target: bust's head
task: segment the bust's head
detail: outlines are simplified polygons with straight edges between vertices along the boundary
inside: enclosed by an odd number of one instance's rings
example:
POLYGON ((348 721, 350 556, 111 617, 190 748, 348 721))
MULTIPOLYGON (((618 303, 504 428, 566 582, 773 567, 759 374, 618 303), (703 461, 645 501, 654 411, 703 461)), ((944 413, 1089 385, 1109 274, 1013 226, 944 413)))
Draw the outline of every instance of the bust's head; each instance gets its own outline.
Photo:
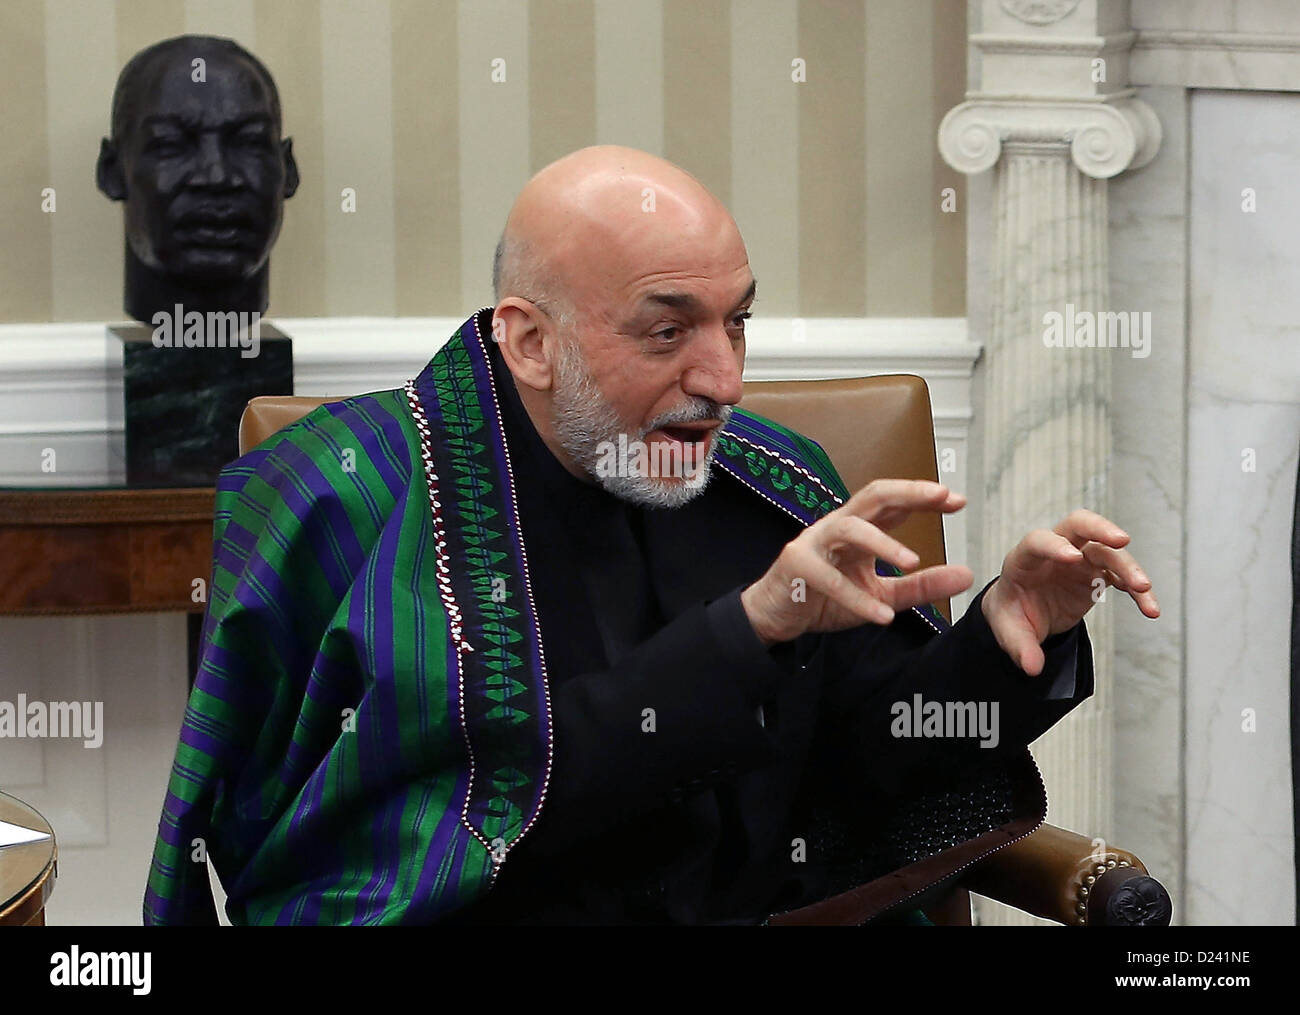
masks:
POLYGON ((126 238, 130 254, 152 272, 173 279, 188 288, 229 287, 263 272, 282 222, 283 200, 295 193, 299 177, 289 138, 282 139, 279 97, 272 76, 256 58, 230 39, 188 35, 162 41, 137 53, 122 70, 113 94, 110 137, 103 139, 97 167, 97 185, 110 199, 124 201, 126 238))

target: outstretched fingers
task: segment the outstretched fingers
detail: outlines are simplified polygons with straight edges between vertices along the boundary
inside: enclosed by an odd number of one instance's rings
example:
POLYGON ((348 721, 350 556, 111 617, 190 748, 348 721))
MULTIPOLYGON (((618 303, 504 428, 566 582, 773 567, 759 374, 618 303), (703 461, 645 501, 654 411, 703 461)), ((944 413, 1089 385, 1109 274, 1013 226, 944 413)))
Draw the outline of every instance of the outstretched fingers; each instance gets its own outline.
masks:
POLYGON ((1130 540, 1130 536, 1115 523, 1094 512, 1084 509, 1077 509, 1069 514, 1056 526, 1054 531, 1068 539, 1076 548, 1081 548, 1089 541, 1094 541, 1116 548, 1123 548, 1130 540))
POLYGON ((1095 542, 1090 542, 1084 546, 1082 551, 1090 563, 1104 570, 1107 583, 1128 594, 1144 615, 1155 620, 1160 614, 1160 608, 1153 591, 1152 583, 1130 552, 1095 542))
POLYGON ((811 539, 823 550, 835 550, 847 546, 865 555, 880 557, 907 572, 916 567, 920 559, 914 551, 867 520, 853 514, 842 514, 828 518, 820 530, 807 529, 811 539))
POLYGON ((926 480, 879 479, 869 483, 852 496, 838 511, 861 517, 883 529, 896 527, 912 514, 919 511, 933 511, 951 513, 961 509, 966 503, 966 498, 941 484, 926 480))
POLYGON ((1085 559, 1084 554, 1065 536, 1056 531, 1045 529, 1035 529, 1028 533, 1022 541, 1019 548, 1027 554, 1029 558, 1019 561, 1020 565, 1031 569, 1041 563, 1052 562, 1067 564, 1082 563, 1085 559))
POLYGON ((913 574, 882 579, 890 604, 896 612, 956 595, 970 588, 973 582, 973 572, 965 566, 945 564, 931 566, 913 574))

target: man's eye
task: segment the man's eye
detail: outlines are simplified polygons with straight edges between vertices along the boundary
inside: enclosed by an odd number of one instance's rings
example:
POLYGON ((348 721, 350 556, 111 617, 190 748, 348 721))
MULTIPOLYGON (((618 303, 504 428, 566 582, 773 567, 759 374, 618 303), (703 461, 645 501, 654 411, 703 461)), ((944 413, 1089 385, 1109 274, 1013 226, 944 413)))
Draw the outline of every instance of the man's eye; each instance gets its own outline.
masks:
POLYGON ((656 332, 651 333, 651 337, 663 343, 669 343, 675 340, 680 329, 675 327, 669 327, 656 332))
POLYGON ((733 325, 743 328, 744 322, 752 317, 752 312, 746 311, 733 318, 733 325))
POLYGON ((147 145, 147 150, 152 153, 159 154, 172 154, 180 152, 183 148, 183 144, 181 140, 177 138, 165 137, 167 138, 154 138, 147 145))

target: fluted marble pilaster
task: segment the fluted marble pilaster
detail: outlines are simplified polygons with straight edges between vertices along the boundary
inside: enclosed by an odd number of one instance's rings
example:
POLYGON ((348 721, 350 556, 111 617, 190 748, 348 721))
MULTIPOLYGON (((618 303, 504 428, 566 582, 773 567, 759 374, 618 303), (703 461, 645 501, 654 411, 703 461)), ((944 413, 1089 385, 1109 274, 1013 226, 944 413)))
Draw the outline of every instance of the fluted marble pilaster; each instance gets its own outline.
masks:
MULTIPOLYGON (((995 171, 990 320, 985 338, 983 536, 986 569, 996 573, 1006 552, 1032 528, 1053 526, 1070 510, 1082 506, 1109 517, 1108 470, 1111 452, 1110 381, 1111 357, 1129 354, 1127 349, 1051 347, 1044 340, 1047 314, 1108 311, 1107 178, 1151 158, 1159 141, 1159 124, 1144 104, 1123 96, 1108 102, 972 101, 951 111, 940 130, 940 150, 954 167, 965 172, 995 171)), ((1093 837, 1109 838, 1112 827, 1112 634, 1109 614, 1124 595, 1110 588, 1086 620, 1094 652, 1095 694, 1033 746, 1048 791, 1049 821, 1093 837)), ((1030 919, 1004 907, 981 904, 980 917, 985 923, 1024 923, 1030 919)))
MULTIPOLYGON (((1079 505, 1110 517, 1107 474, 1111 445, 1109 350, 1049 348, 1042 341, 1045 313, 1066 313, 1067 304, 1090 311, 1109 307, 1106 265, 1107 182, 1080 174, 1063 145, 1009 145, 996 171, 995 263, 1001 268, 993 298, 986 381, 984 545, 991 556, 1004 553, 1032 528, 1053 526, 1069 510, 1079 505)), ((1095 695, 1035 744, 1034 751, 1049 792, 1049 821, 1091 836, 1108 836, 1112 827, 1112 651, 1108 613, 1116 593, 1112 589, 1086 619, 1095 660, 1095 695)))

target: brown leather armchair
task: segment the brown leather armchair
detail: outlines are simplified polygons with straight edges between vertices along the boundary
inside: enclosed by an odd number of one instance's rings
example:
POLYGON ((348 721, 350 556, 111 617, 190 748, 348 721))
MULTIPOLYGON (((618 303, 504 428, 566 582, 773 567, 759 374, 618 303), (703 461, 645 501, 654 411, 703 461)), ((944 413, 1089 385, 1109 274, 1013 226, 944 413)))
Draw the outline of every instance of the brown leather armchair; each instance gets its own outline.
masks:
MULTIPOLYGON (((1089 837, 1042 823, 1033 833, 997 849, 963 873, 960 881, 924 911, 937 924, 970 925, 972 891, 1037 916, 1066 925, 1169 924, 1171 909, 1168 894, 1133 853, 1112 846, 1096 847, 1089 837)), ((862 378, 807 381, 746 382, 743 400, 745 408, 781 422, 820 442, 852 492, 876 477, 937 479, 933 422, 927 387, 922 379, 908 374, 862 378)), ((325 402, 339 399, 265 395, 250 401, 239 424, 241 454, 325 402)), ((921 556, 922 567, 946 561, 941 517, 914 516, 891 533, 921 556)), ((821 904, 797 912, 801 918, 775 922, 839 922, 840 907, 821 904)), ((950 604, 945 600, 935 604, 951 620, 950 604)))

